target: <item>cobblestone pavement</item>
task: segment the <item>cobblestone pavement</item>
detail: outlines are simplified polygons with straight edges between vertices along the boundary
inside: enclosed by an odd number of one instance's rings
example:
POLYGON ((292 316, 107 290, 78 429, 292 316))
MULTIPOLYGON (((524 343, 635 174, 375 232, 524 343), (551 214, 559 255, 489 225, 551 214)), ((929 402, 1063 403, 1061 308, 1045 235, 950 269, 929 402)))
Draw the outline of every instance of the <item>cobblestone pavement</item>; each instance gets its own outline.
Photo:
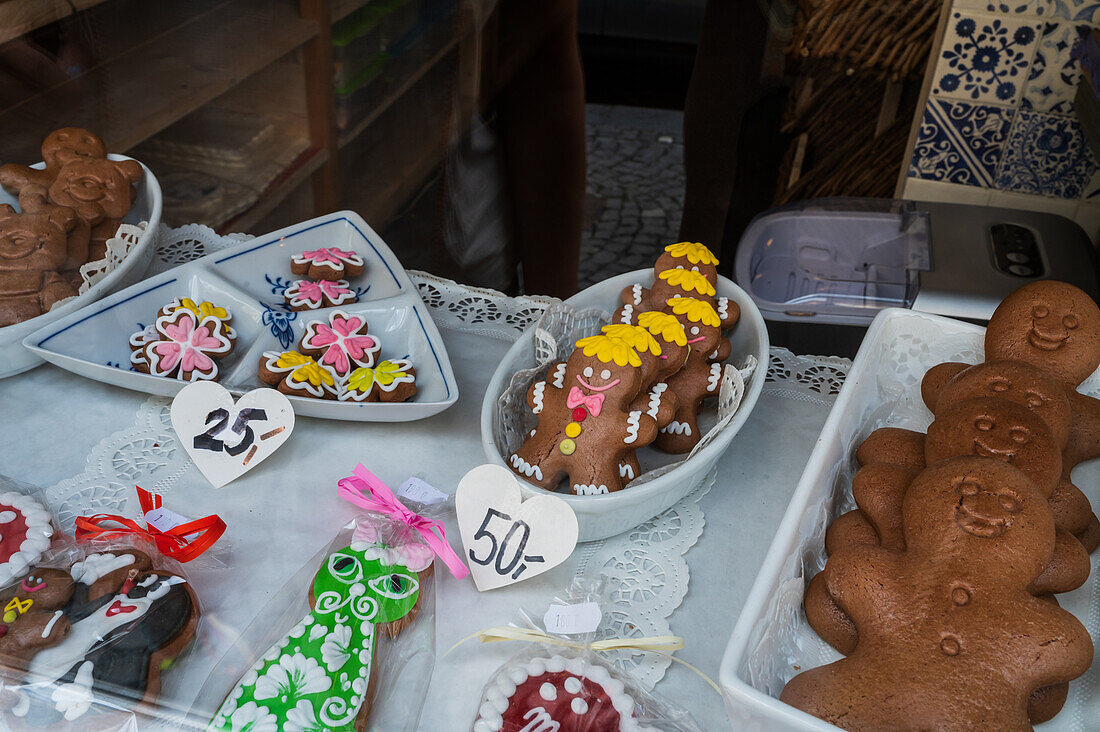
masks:
POLYGON ((675 240, 679 227, 683 204, 684 189, 682 112, 676 111, 590 104, 586 105, 587 187, 585 222, 580 254, 578 284, 581 289, 619 273, 651 266, 664 246, 675 240))

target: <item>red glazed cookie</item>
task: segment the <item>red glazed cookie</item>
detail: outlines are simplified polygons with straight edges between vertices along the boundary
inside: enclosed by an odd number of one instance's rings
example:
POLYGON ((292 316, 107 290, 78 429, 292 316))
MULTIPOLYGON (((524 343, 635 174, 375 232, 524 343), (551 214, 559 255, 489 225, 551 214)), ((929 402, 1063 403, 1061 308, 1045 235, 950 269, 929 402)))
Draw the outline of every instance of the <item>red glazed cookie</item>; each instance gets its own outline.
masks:
POLYGON ((345 280, 332 281, 328 280, 313 281, 309 280, 299 280, 292 283, 284 292, 284 299, 293 311, 317 310, 323 308, 338 306, 358 301, 358 295, 350 289, 350 283, 345 280))
POLYGON ((339 385, 338 399, 342 401, 363 402, 402 402, 411 399, 417 393, 416 380, 416 372, 410 361, 404 359, 382 360, 373 367, 363 366, 352 371, 345 382, 339 385))
POLYGON ((315 250, 307 251, 294 255, 291 259, 291 270, 293 274, 312 280, 338 280, 358 276, 363 273, 365 264, 363 258, 355 252, 332 247, 326 247, 315 250))
POLYGON ((616 680, 605 667, 589 663, 582 658, 553 656, 511 663, 500 669, 487 688, 472 732, 644 732, 634 717, 634 702, 621 681, 616 680))
POLYGON ((38 562, 42 555, 49 547, 54 530, 50 515, 43 505, 30 496, 14 491, 8 491, 0 494, 0 586, 6 585, 14 579, 20 577, 32 566, 38 562))
POLYGON ((217 380, 219 373, 217 360, 232 352, 233 342, 223 331, 223 321, 212 315, 200 319, 190 311, 182 308, 172 313, 158 316, 153 325, 156 335, 156 340, 149 340, 144 331, 130 337, 131 348, 139 341, 144 341, 139 355, 131 354, 131 362, 137 370, 157 376, 162 376, 188 382, 204 380, 217 380))
POLYGON ((305 332, 299 343, 299 352, 314 358, 342 380, 358 367, 373 367, 381 347, 380 343, 375 337, 368 335, 368 325, 362 317, 337 310, 328 314, 327 321, 315 320, 307 323, 305 332))
POLYGON ((512 469, 531 483, 555 491, 564 478, 571 493, 578 495, 602 494, 620 490, 625 484, 619 470, 624 457, 638 448, 652 442, 657 433, 656 421, 633 404, 645 385, 640 355, 625 342, 601 334, 581 340, 567 362, 552 365, 546 379, 534 383, 528 391, 528 403, 538 418, 537 428, 508 459, 512 469))
POLYGON ((279 352, 275 351, 263 352, 259 362, 259 380, 288 395, 324 399, 337 399, 338 386, 334 375, 330 370, 319 364, 312 358, 296 351, 279 352))
POLYGON ((1071 615, 1043 599, 1032 596, 1028 588, 1050 562, 1054 548, 1054 522, 1045 500, 1023 473, 996 459, 965 457, 943 461, 923 471, 907 492, 903 510, 906 551, 866 546, 850 547, 832 556, 824 571, 826 588, 858 628, 858 644, 848 658, 799 674, 785 686, 780 700, 846 729, 968 729, 1029 730, 1028 703, 1035 689, 1074 680, 1088 669, 1094 649, 1085 628, 1071 615))

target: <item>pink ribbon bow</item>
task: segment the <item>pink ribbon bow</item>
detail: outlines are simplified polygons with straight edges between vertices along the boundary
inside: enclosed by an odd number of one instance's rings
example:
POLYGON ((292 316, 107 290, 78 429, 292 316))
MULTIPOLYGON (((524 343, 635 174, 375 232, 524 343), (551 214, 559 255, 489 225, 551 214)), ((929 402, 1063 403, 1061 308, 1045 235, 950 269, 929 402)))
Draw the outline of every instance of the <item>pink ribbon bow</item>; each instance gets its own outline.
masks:
POLYGON ((389 487, 361 464, 357 464, 353 475, 342 479, 338 482, 338 495, 358 507, 385 515, 394 520, 405 524, 420 533, 426 543, 445 564, 455 577, 460 579, 469 575, 469 570, 451 547, 447 539, 444 526, 439 522, 425 518, 407 509, 398 499, 389 487))
POLYGON ((571 409, 583 404, 593 416, 599 416, 604 398, 604 394, 600 393, 589 395, 585 395, 578 386, 573 386, 568 393, 566 402, 567 408, 571 409))

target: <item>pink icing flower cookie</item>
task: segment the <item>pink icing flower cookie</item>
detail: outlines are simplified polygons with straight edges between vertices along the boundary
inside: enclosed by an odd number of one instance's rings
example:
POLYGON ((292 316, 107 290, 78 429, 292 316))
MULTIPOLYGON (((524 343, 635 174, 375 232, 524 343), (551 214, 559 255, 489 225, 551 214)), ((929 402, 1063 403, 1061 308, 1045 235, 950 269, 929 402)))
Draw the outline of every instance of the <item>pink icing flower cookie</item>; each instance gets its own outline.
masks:
POLYGON ((351 372, 338 397, 342 401, 367 402, 404 402, 416 395, 415 370, 410 361, 403 359, 383 360, 374 367, 361 367, 351 372))
POLYGON ((350 283, 343 279, 334 281, 328 280, 313 281, 309 280, 299 280, 292 283, 284 292, 285 301, 293 311, 317 310, 317 309, 337 306, 357 301, 358 295, 350 289, 350 283))
POLYGON ((311 251, 305 251, 292 257, 291 262, 291 270, 293 274, 313 280, 334 280, 358 276, 363 273, 365 265, 364 259, 354 252, 333 247, 326 247, 311 251))
POLYGON ((131 360, 138 369, 154 375, 169 377, 183 381, 216 380, 218 375, 217 360, 228 354, 233 349, 233 342, 223 331, 223 323, 218 317, 208 316, 197 322, 197 318, 190 310, 180 309, 173 313, 157 317, 154 326, 158 339, 148 342, 142 347, 141 358, 131 360))
POLYGON ((362 317, 337 310, 328 314, 328 322, 318 320, 307 323, 305 333, 299 343, 299 351, 315 359, 341 379, 346 378, 351 371, 358 367, 373 367, 381 347, 380 343, 375 337, 368 335, 368 324, 362 317))
POLYGON ((336 399, 338 385, 332 371, 318 363, 311 357, 295 351, 267 351, 262 354, 259 363, 259 377, 261 381, 272 386, 287 395, 324 399, 336 399))

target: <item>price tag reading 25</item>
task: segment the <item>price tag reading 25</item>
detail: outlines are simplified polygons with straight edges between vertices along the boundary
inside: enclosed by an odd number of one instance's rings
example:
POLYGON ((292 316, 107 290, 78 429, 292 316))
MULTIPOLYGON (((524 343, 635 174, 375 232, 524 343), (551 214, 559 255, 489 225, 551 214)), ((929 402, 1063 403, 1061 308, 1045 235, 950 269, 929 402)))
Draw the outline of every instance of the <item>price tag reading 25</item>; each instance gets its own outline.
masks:
POLYGON ((548 495, 538 495, 523 501, 519 480, 506 468, 496 465, 483 465, 467 473, 459 483, 455 497, 455 506, 463 545, 470 563, 471 574, 478 589, 483 591, 528 579, 556 566, 569 557, 576 545, 578 534, 577 519, 571 507, 561 498, 548 495))
POLYGON ((532 529, 524 520, 513 520, 510 516, 490 507, 474 536, 475 541, 487 540, 487 553, 482 559, 477 556, 473 548, 468 551, 470 560, 482 566, 492 566, 498 574, 518 580, 530 563, 544 563, 545 559, 542 555, 524 554, 532 529), (498 534, 503 531, 502 537, 498 540, 498 534))

